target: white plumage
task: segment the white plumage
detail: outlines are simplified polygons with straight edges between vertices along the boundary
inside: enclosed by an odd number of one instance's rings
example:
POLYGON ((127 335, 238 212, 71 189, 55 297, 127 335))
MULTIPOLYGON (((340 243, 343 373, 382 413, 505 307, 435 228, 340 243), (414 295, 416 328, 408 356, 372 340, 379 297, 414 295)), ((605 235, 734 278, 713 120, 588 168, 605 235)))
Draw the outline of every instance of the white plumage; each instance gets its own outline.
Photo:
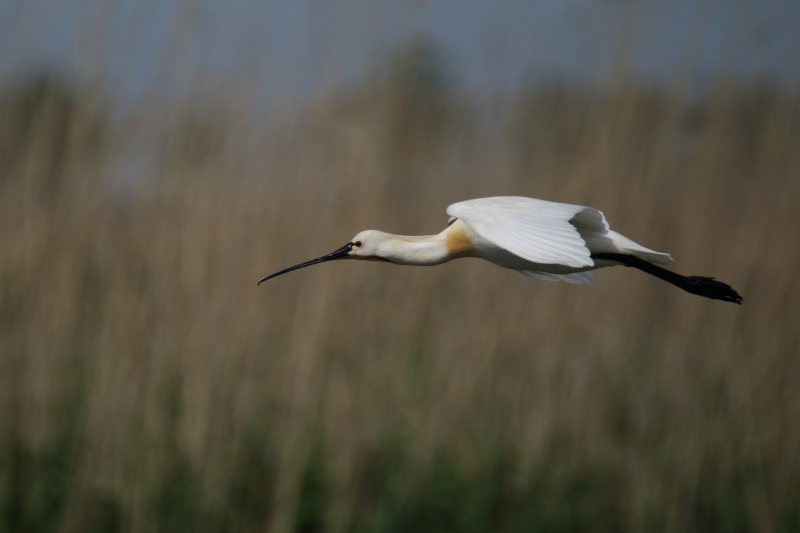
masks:
POLYGON ((457 258, 470 257, 481 258, 504 268, 513 269, 533 279, 549 281, 563 281, 575 284, 589 284, 594 277, 590 270, 617 265, 633 267, 660 278, 693 294, 741 304, 743 299, 729 286, 714 279, 694 276, 686 277, 656 266, 671 263, 671 255, 646 248, 610 229, 602 212, 592 207, 552 202, 523 197, 492 197, 463 201, 450 205, 446 210, 451 217, 447 228, 437 235, 423 236, 400 236, 373 230, 362 231, 343 247, 330 254, 283 270, 262 278, 260 282, 293 270, 334 259, 357 259, 390 262, 395 264, 423 266, 437 265, 457 258))
POLYGON ((611 230, 602 212, 594 208, 577 205, 558 203, 523 197, 492 197, 459 202, 448 207, 447 213, 464 222, 490 245, 479 243, 492 262, 507 268, 513 268, 534 279, 553 281, 563 281, 579 284, 588 284, 594 277, 587 270, 609 265, 602 263, 598 266, 591 257, 591 253, 606 253, 629 254, 654 263, 667 264, 672 261, 671 255, 650 250, 611 230), (502 257, 491 245, 511 253, 531 264, 520 265, 514 258, 502 257))
POLYGON ((447 213, 465 222, 479 235, 491 243, 533 263, 558 264, 578 268, 594 265, 586 243, 570 220, 587 208, 580 206, 556 203, 521 197, 492 197, 465 201, 450 205, 447 209, 447 213))

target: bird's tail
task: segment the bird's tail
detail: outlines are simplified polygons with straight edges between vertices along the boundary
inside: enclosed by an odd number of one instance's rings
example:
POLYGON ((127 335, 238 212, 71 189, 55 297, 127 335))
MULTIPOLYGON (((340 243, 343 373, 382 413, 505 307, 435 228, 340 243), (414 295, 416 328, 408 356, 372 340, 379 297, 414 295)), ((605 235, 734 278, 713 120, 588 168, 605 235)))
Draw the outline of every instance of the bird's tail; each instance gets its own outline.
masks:
POLYGON ((684 276, 657 266, 647 261, 631 255, 610 253, 598 253, 590 255, 594 259, 609 260, 618 262, 629 267, 633 267, 655 276, 690 293, 712 299, 735 303, 739 305, 743 305, 743 298, 730 286, 713 278, 697 276, 684 276))

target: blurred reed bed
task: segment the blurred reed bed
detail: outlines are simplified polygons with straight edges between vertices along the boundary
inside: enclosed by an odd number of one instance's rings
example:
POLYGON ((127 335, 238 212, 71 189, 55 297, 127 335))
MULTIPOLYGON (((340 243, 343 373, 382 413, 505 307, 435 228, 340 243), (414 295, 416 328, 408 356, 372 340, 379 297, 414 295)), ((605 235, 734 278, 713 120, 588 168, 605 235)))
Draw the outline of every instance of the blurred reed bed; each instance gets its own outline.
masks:
POLYGON ((703 101, 622 82, 608 91, 585 92, 556 86, 534 87, 515 96, 493 119, 503 127, 488 128, 478 109, 412 53, 396 61, 389 75, 312 105, 301 117, 260 113, 244 91, 172 105, 147 100, 121 120, 111 121, 91 89, 73 86, 57 76, 24 79, 3 89, 0 100, 0 530, 10 531, 232 531, 787 531, 800 529, 800 388, 797 208, 800 195, 800 95, 722 83, 703 101), (535 282, 474 259, 427 269, 344 262, 310 268, 255 287, 261 275, 338 248, 362 228, 426 235, 444 228, 446 205, 471 197, 512 194, 597 206, 616 229, 647 246, 672 253, 676 271, 715 276, 741 290, 744 308, 694 297, 637 272, 620 268, 600 272, 590 288, 535 282))

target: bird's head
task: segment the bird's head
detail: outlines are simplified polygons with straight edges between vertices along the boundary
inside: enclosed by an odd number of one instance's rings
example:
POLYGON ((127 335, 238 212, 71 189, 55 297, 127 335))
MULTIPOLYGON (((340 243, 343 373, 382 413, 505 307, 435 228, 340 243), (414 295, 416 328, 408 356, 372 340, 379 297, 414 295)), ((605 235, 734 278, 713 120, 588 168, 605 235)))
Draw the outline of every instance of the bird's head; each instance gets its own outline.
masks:
POLYGON ((390 235, 377 230, 366 230, 357 234, 349 243, 353 245, 347 257, 351 259, 367 260, 388 261, 384 256, 384 244, 390 240, 390 235))
POLYGON ((390 262, 380 255, 381 244, 387 241, 390 235, 376 230, 366 230, 359 233, 348 243, 333 252, 315 259, 290 267, 272 274, 261 279, 258 283, 262 282, 288 272, 316 264, 333 260, 342 259, 355 259, 390 262))

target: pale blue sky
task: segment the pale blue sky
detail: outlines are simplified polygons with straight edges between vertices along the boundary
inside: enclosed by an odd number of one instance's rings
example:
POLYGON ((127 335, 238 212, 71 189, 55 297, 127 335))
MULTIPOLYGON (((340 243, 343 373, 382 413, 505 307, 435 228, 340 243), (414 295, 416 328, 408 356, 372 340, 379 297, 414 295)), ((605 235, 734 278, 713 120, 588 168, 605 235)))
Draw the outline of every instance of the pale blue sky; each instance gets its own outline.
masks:
POLYGON ((96 80, 116 98, 132 100, 151 93, 172 93, 241 79, 253 84, 266 101, 280 94, 315 96, 331 88, 358 82, 402 44, 417 35, 439 44, 460 87, 477 94, 503 93, 524 83, 553 79, 581 83, 604 83, 614 72, 625 71, 651 83, 680 78, 700 85, 721 74, 744 81, 766 77, 791 86, 800 85, 800 0, 655 0, 647 2, 616 0, 369 1, 297 0, 0 0, 0 80, 35 69, 57 67, 83 80, 96 80))

